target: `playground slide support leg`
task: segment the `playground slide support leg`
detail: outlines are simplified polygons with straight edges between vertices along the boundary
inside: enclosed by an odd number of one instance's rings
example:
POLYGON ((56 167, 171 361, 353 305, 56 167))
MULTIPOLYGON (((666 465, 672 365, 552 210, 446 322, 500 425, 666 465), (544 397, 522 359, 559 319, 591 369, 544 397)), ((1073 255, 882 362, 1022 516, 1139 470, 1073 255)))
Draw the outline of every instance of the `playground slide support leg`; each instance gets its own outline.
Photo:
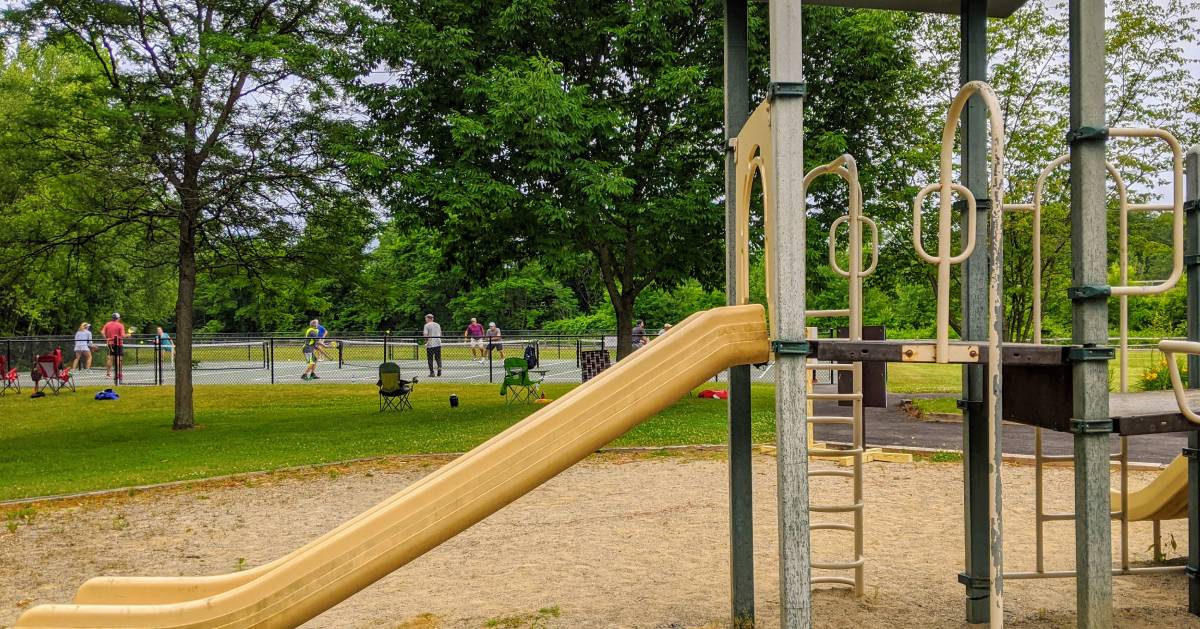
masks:
MULTIPOLYGON (((1188 153, 1185 160, 1186 182, 1186 198, 1192 202, 1186 217, 1185 240, 1185 253, 1187 280, 1187 337, 1189 341, 1200 341, 1200 267, 1196 257, 1200 252, 1200 147, 1194 147, 1188 153)), ((1188 434, 1188 490, 1188 559, 1186 569, 1188 577, 1188 604, 1190 613, 1200 616, 1200 457, 1200 434, 1195 431, 1188 434)), ((1200 389, 1200 355, 1189 354, 1187 358, 1188 364, 1188 387, 1200 389)))
MULTIPOLYGON (((754 626, 755 618, 754 600, 753 527, 750 374, 750 365, 734 366, 729 371, 729 397, 728 404, 729 440, 730 585, 731 626, 737 629, 747 629, 754 626)), ((727 143, 738 135, 749 115, 749 91, 747 39, 747 0, 725 0, 724 60, 724 93, 725 135, 727 143)), ((726 154, 726 250, 727 305, 738 305, 736 274, 737 186, 736 152, 731 145, 726 154)))
MULTIPOLYGON (((803 144, 803 86, 801 2, 797 0, 777 0, 769 4, 770 47, 772 162, 774 199, 776 217, 769 255, 777 288, 771 313, 780 341, 802 342, 805 338, 806 255, 803 144)), ((784 629, 805 629, 812 626, 810 525, 808 480, 806 362, 803 353, 777 353, 776 381, 777 463, 780 575, 780 626, 784 629)))
MULTIPOLYGON (((964 366, 963 383, 964 414, 963 431, 965 570, 959 577, 965 588, 966 619, 970 623, 987 623, 989 619, 990 593, 990 537, 988 524, 989 430, 985 405, 985 368, 981 365, 964 366)), ((962 180, 976 199, 988 199, 989 158, 986 108, 976 95, 968 102, 962 117, 962 180)), ((983 341, 987 339, 988 247, 978 245, 962 267, 961 298, 963 339, 983 341)), ((960 23, 960 85, 975 80, 987 81, 986 0, 962 0, 960 23)), ((987 243, 988 217, 987 205, 977 202, 974 211, 963 202, 961 225, 968 225, 966 212, 975 211, 976 242, 987 243)))
MULTIPOLYGON (((1075 467, 1075 520, 1077 587, 1077 618, 1079 627, 1104 628, 1112 626, 1112 561, 1109 474, 1111 421, 1109 417, 1107 363, 1103 361, 1081 361, 1073 364, 1073 420, 1075 467)), ((1107 286, 1107 259, 1105 153, 1103 135, 1076 138, 1070 145, 1071 163, 1071 210, 1073 287, 1080 288, 1107 286)), ((1070 87, 1070 129, 1105 128, 1105 0, 1069 0, 1070 87)), ((1107 340, 1108 302, 1106 292, 1082 290, 1073 303, 1073 343, 1079 345, 1104 345, 1107 340)))

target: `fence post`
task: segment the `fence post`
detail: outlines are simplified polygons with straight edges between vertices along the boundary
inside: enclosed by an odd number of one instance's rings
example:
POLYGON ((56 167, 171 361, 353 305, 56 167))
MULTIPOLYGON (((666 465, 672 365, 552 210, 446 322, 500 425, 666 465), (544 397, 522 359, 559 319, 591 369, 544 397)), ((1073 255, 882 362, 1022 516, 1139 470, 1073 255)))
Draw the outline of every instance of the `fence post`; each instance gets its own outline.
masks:
POLYGON ((389 335, 385 334, 383 338, 383 361, 380 362, 388 362, 388 355, 389 335))
POLYGON ((272 336, 269 340, 269 358, 270 380, 271 384, 275 384, 275 362, 274 358, 275 338, 272 336))
POLYGON ((576 368, 582 368, 581 359, 582 343, 581 339, 577 338, 576 341, 576 368))
POLYGON ((489 383, 494 383, 493 372, 493 352, 489 347, 488 352, 489 380, 489 383))
POLYGON ((337 341, 338 364, 338 368, 341 369, 344 367, 344 340, 337 341))
POLYGON ((155 360, 154 365, 155 380, 155 385, 162 386, 162 362, 161 339, 157 334, 154 339, 154 344, 155 360))

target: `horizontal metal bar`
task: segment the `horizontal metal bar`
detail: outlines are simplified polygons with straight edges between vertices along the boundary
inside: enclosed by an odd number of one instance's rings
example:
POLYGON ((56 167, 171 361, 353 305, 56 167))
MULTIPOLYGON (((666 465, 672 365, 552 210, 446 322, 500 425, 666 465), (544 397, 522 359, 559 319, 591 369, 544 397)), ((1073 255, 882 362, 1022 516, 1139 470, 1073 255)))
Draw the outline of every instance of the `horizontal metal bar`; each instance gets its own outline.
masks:
POLYGON ((851 417, 827 416, 811 416, 808 420, 809 424, 820 425, 852 425, 855 420, 851 417))
POLYGON ((1130 204, 1126 206, 1126 210, 1137 212, 1149 212, 1174 211, 1175 207, 1173 204, 1130 204))
POLYGON ((1004 211, 1033 211, 1035 207, 1033 203, 1017 203, 1009 204, 1005 203, 1003 207, 1004 211))
POLYGON ((854 401, 862 399, 862 393, 810 393, 807 398, 814 400, 841 401, 854 401))
POLYGON ((815 585, 820 584, 837 584, 851 586, 857 586, 856 581, 850 577, 824 576, 813 576, 811 579, 811 583, 815 585))
POLYGON ((847 317, 851 314, 849 309, 825 309, 823 310, 809 310, 805 313, 807 318, 824 318, 847 317))
POLYGON ((841 450, 825 448, 811 448, 809 451, 810 456, 819 457, 851 456, 855 455, 860 456, 863 454, 862 448, 841 450))
POLYGON ((1041 462, 1074 462, 1074 456, 1072 455, 1041 455, 1041 462))
MULTIPOLYGON (((1185 572, 1187 566, 1155 566, 1153 567, 1138 567, 1126 569, 1112 569, 1112 576, 1133 576, 1145 574, 1164 574, 1185 572)), ((1076 571, 1053 571, 1035 572, 1007 572, 1003 575, 1005 579, 1034 579, 1057 578, 1073 578, 1077 576, 1076 571)))
POLYGON ((810 530, 833 530, 849 532, 856 532, 856 527, 851 524, 829 523, 822 523, 820 524, 810 524, 810 530))
MULTIPOLYGON (((1071 521, 1075 519, 1075 513, 1043 513, 1040 518, 1042 522, 1049 521, 1071 521)), ((1122 511, 1110 511, 1110 515, 1111 519, 1121 519, 1122 515, 1122 511)))
POLYGON ((809 505, 810 512, 831 513, 845 513, 857 511, 861 511, 864 507, 864 502, 853 503, 855 504, 841 505, 809 505))
POLYGON ((813 477, 831 477, 854 478, 856 475, 855 471, 851 470, 810 470, 808 474, 810 478, 813 477))
POLYGON ((848 570, 857 568, 862 566, 866 563, 864 557, 857 560, 848 562, 812 562, 812 569, 831 570, 848 570))
POLYGON ((829 363, 807 363, 805 368, 811 371, 851 371, 855 368, 855 364, 829 363))

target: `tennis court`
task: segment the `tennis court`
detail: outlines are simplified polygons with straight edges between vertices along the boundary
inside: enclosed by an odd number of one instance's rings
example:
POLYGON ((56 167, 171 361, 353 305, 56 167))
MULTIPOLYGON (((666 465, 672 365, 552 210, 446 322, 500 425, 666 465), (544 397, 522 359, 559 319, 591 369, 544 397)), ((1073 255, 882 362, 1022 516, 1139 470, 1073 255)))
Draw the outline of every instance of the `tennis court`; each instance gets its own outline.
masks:
MULTIPOLYGON (((468 341, 445 341, 442 346, 442 376, 434 376, 437 381, 472 383, 500 383, 503 379, 505 357, 524 358, 528 346, 540 359, 535 369, 544 374, 545 382, 576 383, 581 381, 580 355, 587 351, 606 351, 615 363, 615 339, 611 337, 586 338, 512 339, 496 344, 489 350, 486 344, 473 349, 468 341)), ((194 384, 264 384, 280 382, 299 382, 306 365, 303 338, 268 338, 243 341, 194 343, 192 359, 194 384)), ((429 378, 424 344, 412 338, 371 340, 327 339, 323 352, 318 352, 317 374, 320 382, 374 384, 378 368, 383 361, 400 364, 403 378, 429 378)), ((153 339, 127 342, 124 349, 123 385, 172 385, 175 381, 175 367, 169 350, 160 350, 153 339)), ((104 372, 108 349, 101 343, 94 354, 92 370, 78 369, 72 371, 77 386, 111 386, 114 380, 104 372)), ((27 367, 20 370, 23 388, 33 384, 27 367)), ((73 359, 73 353, 63 352, 68 367, 73 359)), ((23 352, 32 355, 45 350, 38 348, 23 352)))

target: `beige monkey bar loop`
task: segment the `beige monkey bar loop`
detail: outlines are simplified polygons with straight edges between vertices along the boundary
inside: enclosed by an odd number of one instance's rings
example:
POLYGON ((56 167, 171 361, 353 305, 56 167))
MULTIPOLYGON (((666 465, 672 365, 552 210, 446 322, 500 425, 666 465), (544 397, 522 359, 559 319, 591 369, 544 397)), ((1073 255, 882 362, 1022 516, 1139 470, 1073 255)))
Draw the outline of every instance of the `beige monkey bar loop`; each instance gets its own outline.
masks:
MULTIPOLYGON (((951 104, 943 131, 939 167, 939 181, 926 186, 917 193, 913 206, 913 243, 918 255, 924 260, 937 266, 936 362, 949 363, 949 321, 951 266, 965 261, 973 252, 975 245, 975 215, 976 201, 973 194, 965 187, 952 181, 953 175, 953 154, 958 123, 965 105, 971 96, 978 95, 987 108, 991 138, 992 175, 990 185, 991 217, 994 225, 993 234, 999 233, 999 218, 1003 208, 1004 167, 1003 160, 1005 140, 1002 116, 998 101, 991 87, 981 81, 972 81, 963 86, 951 104), (932 256, 924 249, 921 224, 922 201, 935 190, 939 195, 937 254, 932 256), (952 196, 956 193, 964 197, 968 208, 965 241, 959 255, 952 255, 951 250, 953 231, 952 196)), ((1000 299, 998 275, 988 285, 994 305, 1000 299)), ((995 328, 995 321, 990 321, 989 325, 995 328)), ((992 271, 999 270, 994 263, 992 271)))

